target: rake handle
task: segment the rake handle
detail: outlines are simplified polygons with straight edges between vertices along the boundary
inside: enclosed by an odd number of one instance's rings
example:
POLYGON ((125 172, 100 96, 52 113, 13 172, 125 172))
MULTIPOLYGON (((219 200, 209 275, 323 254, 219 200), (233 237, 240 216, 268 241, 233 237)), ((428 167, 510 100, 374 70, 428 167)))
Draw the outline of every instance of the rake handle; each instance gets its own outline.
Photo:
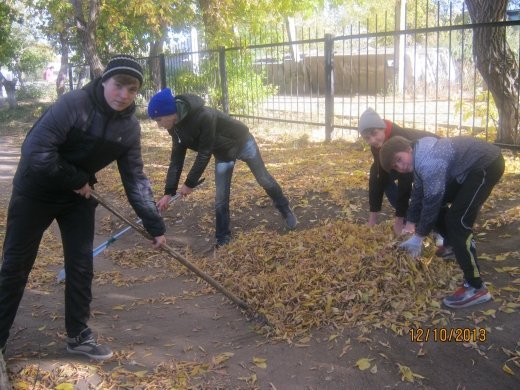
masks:
MULTIPOLYGON (((225 295, 229 299, 238 306, 251 314, 258 316, 247 303, 237 297, 214 279, 184 257, 172 248, 166 244, 164 244, 159 248, 163 251, 167 253, 209 284, 218 291, 225 295)), ((129 219, 121 213, 96 192, 92 189, 91 195, 95 200, 109 211, 121 219, 139 233, 149 240, 153 240, 153 238, 141 225, 137 224, 129 219)))

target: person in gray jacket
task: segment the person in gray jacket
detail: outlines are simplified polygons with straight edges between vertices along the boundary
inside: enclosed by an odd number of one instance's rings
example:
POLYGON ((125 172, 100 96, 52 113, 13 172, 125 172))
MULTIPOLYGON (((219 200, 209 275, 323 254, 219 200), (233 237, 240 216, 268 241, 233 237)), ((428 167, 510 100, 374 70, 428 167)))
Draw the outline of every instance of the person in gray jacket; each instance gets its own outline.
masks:
POLYGON ((103 75, 82 88, 65 94, 40 117, 26 136, 21 149, 21 158, 13 182, 13 190, 9 205, 0 276, 0 346, 4 353, 8 337, 44 232, 55 219, 58 224, 62 239, 66 275, 65 298, 65 322, 68 352, 85 355, 100 360, 111 358, 112 352, 108 346, 99 344, 87 324, 90 315, 91 291, 93 275, 93 249, 96 201, 89 195, 96 180, 95 173, 116 160, 129 202, 143 221, 143 225, 153 238, 153 247, 158 248, 165 243, 165 226, 156 206, 149 181, 143 172, 140 141, 140 126, 135 116, 135 99, 143 80, 143 72, 139 63, 132 56, 118 55, 109 61, 103 75))
POLYGON ((472 229, 480 209, 503 174, 505 167, 504 159, 498 146, 476 138, 459 136, 451 138, 439 139, 428 137, 412 142, 402 137, 395 137, 387 141, 380 150, 381 166, 387 171, 394 169, 399 172, 414 172, 414 184, 407 216, 408 220, 416 223, 415 234, 400 245, 415 257, 421 255, 423 238, 434 228, 444 237, 446 246, 451 246, 456 259, 464 275, 464 282, 462 287, 442 300, 445 305, 452 308, 461 308, 489 301, 491 296, 481 277, 472 229))
POLYGON ((256 179, 273 201, 274 206, 280 213, 289 229, 295 229, 297 220, 280 186, 267 170, 255 140, 245 124, 218 110, 205 106, 204 101, 201 97, 190 94, 174 96, 169 88, 165 88, 151 98, 148 108, 148 116, 156 121, 159 127, 166 129, 172 137, 172 150, 169 168, 167 173, 164 196, 158 203, 159 211, 167 209, 170 198, 178 192, 184 197, 190 194, 202 175, 213 155, 215 159, 215 172, 216 194, 215 202, 216 224, 216 247, 227 244, 231 240, 229 204, 231 181, 236 159, 246 162, 256 179), (197 151, 196 159, 180 189, 178 187, 187 149, 197 151))

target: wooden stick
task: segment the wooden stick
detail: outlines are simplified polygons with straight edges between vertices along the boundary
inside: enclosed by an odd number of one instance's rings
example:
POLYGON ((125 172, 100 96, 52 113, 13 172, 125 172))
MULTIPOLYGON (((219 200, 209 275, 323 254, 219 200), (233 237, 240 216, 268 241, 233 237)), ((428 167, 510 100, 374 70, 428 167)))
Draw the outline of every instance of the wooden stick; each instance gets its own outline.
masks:
MULTIPOLYGON (((255 313, 248 304, 236 296, 216 281, 216 280, 189 261, 183 256, 166 244, 164 244, 159 248, 163 251, 167 253, 209 284, 211 286, 226 296, 230 300, 238 306, 246 311, 251 315, 258 318, 264 323, 268 324, 267 319, 259 313, 255 313)), ((109 211, 121 219, 139 233, 149 240, 153 240, 149 233, 141 226, 132 221, 119 212, 97 193, 93 189, 91 192, 91 196, 109 211)))

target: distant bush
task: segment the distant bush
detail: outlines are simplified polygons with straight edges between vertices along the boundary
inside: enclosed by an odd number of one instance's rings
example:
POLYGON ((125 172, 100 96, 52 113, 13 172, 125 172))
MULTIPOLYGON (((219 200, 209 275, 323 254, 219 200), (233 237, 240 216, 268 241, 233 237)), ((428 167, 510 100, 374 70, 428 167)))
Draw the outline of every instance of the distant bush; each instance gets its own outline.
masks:
POLYGON ((38 100, 42 99, 51 100, 56 100, 56 93, 55 88, 53 84, 45 84, 29 83, 25 83, 17 92, 17 100, 21 101, 24 100, 38 100))

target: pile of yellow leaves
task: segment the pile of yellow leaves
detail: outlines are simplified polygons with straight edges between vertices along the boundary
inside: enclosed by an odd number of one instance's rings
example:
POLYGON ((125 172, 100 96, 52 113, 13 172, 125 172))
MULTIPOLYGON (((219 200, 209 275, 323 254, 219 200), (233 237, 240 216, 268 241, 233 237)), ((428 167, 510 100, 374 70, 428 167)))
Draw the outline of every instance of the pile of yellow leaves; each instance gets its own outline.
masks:
POLYGON ((290 339, 307 334, 313 328, 331 325, 337 328, 363 325, 368 328, 388 327, 399 333, 409 326, 442 319, 447 312, 439 308, 444 289, 454 288, 452 283, 459 276, 455 265, 433 257, 414 260, 395 247, 393 241, 383 229, 373 229, 343 221, 336 221, 316 228, 291 233, 281 236, 273 232, 255 231, 242 236, 223 249, 218 251, 217 258, 206 263, 210 273, 227 288, 245 301, 256 311, 266 317, 274 329, 267 329, 275 338, 290 339))
POLYGON ((46 389, 69 390, 80 388, 113 389, 147 389, 152 390, 189 388, 190 378, 201 374, 211 368, 209 364, 186 361, 173 361, 160 364, 152 371, 147 370, 133 371, 118 366, 111 370, 105 370, 100 366, 88 364, 72 363, 63 364, 48 370, 43 369, 39 365, 31 364, 24 366, 13 378, 12 384, 14 389, 27 389, 42 390, 46 389))

